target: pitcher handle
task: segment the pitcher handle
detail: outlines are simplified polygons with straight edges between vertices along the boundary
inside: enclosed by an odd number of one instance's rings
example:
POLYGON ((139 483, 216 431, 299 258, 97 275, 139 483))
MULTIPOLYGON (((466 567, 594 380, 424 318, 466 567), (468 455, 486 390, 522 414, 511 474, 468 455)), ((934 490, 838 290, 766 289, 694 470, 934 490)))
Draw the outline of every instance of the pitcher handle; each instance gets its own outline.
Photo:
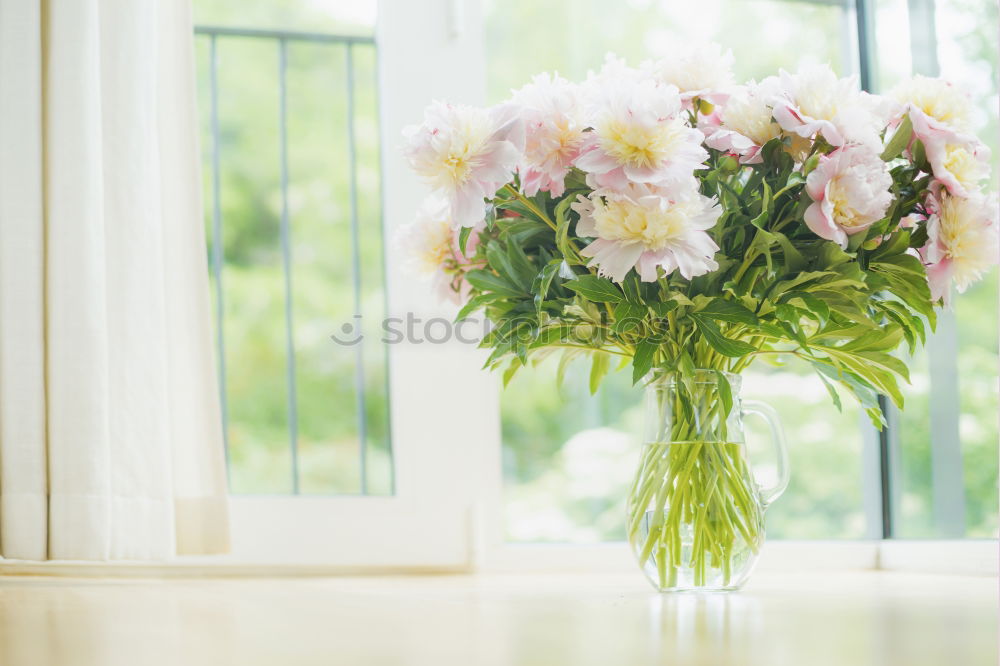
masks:
POLYGON ((761 488, 760 493, 763 504, 767 506, 779 497, 787 488, 789 481, 789 460, 783 431, 778 414, 770 405, 759 401, 751 400, 745 400, 743 403, 742 412, 744 416, 755 415, 761 418, 768 424, 776 454, 778 478, 775 484, 769 488, 761 488))

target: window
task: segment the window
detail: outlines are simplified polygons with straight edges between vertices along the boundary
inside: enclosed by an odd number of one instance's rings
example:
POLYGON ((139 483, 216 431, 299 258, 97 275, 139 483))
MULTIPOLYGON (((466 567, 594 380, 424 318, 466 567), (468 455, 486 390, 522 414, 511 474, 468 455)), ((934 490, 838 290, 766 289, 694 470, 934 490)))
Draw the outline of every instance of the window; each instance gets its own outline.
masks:
MULTIPOLYGON (((997 391, 998 341, 997 316, 997 276, 995 271, 955 300, 954 311, 942 313, 937 333, 912 363, 913 382, 906 392, 907 409, 897 417, 895 435, 889 439, 892 449, 890 488, 893 536, 917 538, 997 537, 998 400, 997 391)), ((949 0, 905 2, 898 0, 881 0, 877 3, 879 84, 887 88, 909 73, 908 64, 918 73, 945 76, 972 93, 973 129, 993 150, 991 191, 997 192, 998 165, 997 72, 997 4, 983 0, 949 0), (900 25, 910 25, 910 30, 899 30, 900 25), (891 57, 902 52, 903 59, 891 57)))
POLYGON ((199 80, 201 84, 206 211, 231 490, 235 493, 389 494, 393 484, 389 427, 386 349, 369 325, 385 318, 385 301, 380 192, 379 146, 373 14, 364 10, 370 3, 284 3, 281 20, 237 2, 198 0, 199 19, 214 23, 197 29, 199 80), (251 26, 255 25, 324 27, 324 33, 265 31, 251 26), (217 27, 235 21, 240 27, 217 27))
POLYGON ((445 40, 445 22, 414 3, 394 2, 374 34, 375 0, 284 0, 249 4, 235 0, 195 0, 207 226, 227 412, 234 561, 245 563, 358 567, 460 567, 470 563, 474 546, 470 533, 488 466, 486 451, 498 451, 495 379, 479 371, 481 360, 469 345, 383 344, 384 318, 448 316, 426 288, 407 275, 391 238, 396 227, 410 220, 421 193, 396 153, 401 128, 419 118, 429 96, 460 100, 482 69, 478 40, 464 26, 478 20, 472 13, 454 24, 445 40), (424 81, 413 74, 446 70, 452 75, 424 81), (414 35, 435 36, 414 50, 414 35))
MULTIPOLYGON (((677 12, 677 3, 654 0, 531 2, 527 0, 439 2, 440 12, 406 0, 383 0, 376 32, 374 0, 284 0, 248 5, 237 0, 196 0, 206 206, 226 394, 236 554, 250 559, 342 564, 464 566, 503 542, 593 543, 621 540, 625 494, 634 471, 642 398, 624 373, 611 376, 596 397, 586 392, 586 367, 570 367, 563 390, 555 391, 555 363, 519 373, 508 391, 498 393, 499 377, 479 371, 485 357, 469 345, 381 344, 382 317, 450 317, 455 314, 405 272, 390 239, 394 228, 409 221, 424 192, 396 152, 402 127, 418 120, 431 98, 475 104, 497 102, 542 69, 580 79, 612 50, 634 62, 670 53, 680 25, 686 40, 713 39, 734 49, 737 78, 759 77, 806 62, 830 62, 842 75, 863 71, 871 86, 883 88, 927 64, 927 40, 937 21, 924 0, 859 0, 869 39, 860 41, 855 0, 706 0, 694 11, 677 12), (331 340, 359 332, 365 337, 360 347, 331 340)), ((914 365, 907 412, 889 415, 892 427, 884 441, 845 395, 843 414, 831 405, 823 385, 802 367, 758 365, 745 375, 744 394, 779 408, 788 437, 793 471, 789 491, 767 514, 771 538, 856 538, 895 536, 995 536, 997 480, 996 414, 997 284, 995 274, 959 300, 953 336, 942 335, 914 365), (962 442, 936 439, 946 423, 962 442), (964 517, 958 530, 951 511, 958 505, 964 517), (890 475, 883 506, 882 467, 890 475), (957 378, 957 395, 945 382, 957 378)), ((942 73, 973 84, 977 108, 996 108, 996 38, 989 0, 939 0, 937 45, 942 73)), ((978 129, 982 137, 997 140, 996 117, 984 113, 978 129)), ((766 436, 750 429, 751 456, 766 436)), ((766 474, 767 446, 760 446, 760 470, 766 474)))
MULTIPOLYGON (((957 300, 957 316, 942 315, 942 332, 914 362, 906 412, 890 414, 887 456, 880 456, 880 437, 850 398, 844 396, 842 414, 832 405, 823 385, 806 367, 754 365, 746 374, 743 395, 764 400, 779 409, 788 439, 793 473, 788 491, 768 512, 768 534, 783 539, 883 537, 883 513, 890 515, 886 536, 995 536, 997 519, 996 274, 957 300), (889 466, 889 505, 883 511, 880 478, 882 464, 889 466)), ((798 0, 712 0, 700 3, 696 11, 678 11, 677 3, 640 0, 619 3, 487 1, 486 29, 489 102, 498 102, 540 70, 555 70, 577 81, 599 66, 608 50, 636 64, 698 40, 716 40, 734 51, 737 79, 758 78, 808 62, 829 62, 842 74, 859 73, 864 63, 869 87, 883 90, 924 66, 935 31, 934 3, 881 0, 860 2, 871 40, 863 44, 858 39, 859 16, 854 2, 798 0)), ((585 367, 570 369, 562 393, 555 393, 555 363, 520 372, 502 398, 502 416, 506 535, 512 541, 618 542, 623 532, 625 492, 631 480, 641 416, 641 398, 624 373, 606 382, 597 396, 587 396, 585 367)), ((937 2, 937 21, 943 74, 971 87, 977 109, 996 109, 996 6, 985 0, 937 2)), ((976 131, 987 140, 996 138, 996 116, 983 113, 976 131)), ((766 435, 749 430, 750 455, 766 435)))

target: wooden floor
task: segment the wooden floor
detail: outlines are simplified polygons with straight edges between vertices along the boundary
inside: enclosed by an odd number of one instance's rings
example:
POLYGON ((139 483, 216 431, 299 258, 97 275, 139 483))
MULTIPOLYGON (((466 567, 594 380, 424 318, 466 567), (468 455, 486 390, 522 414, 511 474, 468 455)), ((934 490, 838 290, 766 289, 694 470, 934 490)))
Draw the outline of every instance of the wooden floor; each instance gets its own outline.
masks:
POLYGON ((137 580, 0 577, 0 663, 4 666, 233 665, 389 665, 476 666, 493 664, 635 666, 643 664, 800 666, 931 665, 997 665, 997 582, 991 577, 928 576, 883 572, 757 575, 742 593, 709 595, 661 595, 653 592, 639 575, 431 576, 427 577, 137 580))

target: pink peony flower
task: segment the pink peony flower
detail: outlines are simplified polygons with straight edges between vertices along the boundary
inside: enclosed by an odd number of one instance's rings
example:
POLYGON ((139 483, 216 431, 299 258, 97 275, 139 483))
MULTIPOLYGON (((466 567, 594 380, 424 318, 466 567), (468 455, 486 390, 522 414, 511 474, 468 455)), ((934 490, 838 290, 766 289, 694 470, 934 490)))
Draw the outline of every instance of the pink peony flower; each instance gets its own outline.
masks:
POLYGON ((591 86, 594 96, 591 123, 593 131, 587 133, 575 164, 582 170, 594 175, 598 186, 624 191, 632 183, 643 183, 661 186, 674 182, 687 180, 695 169, 703 168, 708 155, 702 145, 703 135, 696 129, 688 126, 681 114, 681 100, 676 88, 658 84, 648 79, 637 80, 626 77, 617 81, 608 81, 598 90, 591 86))
POLYGON ((999 247, 998 242, 997 203, 995 197, 988 198, 980 197, 964 198, 952 196, 939 189, 936 196, 930 196, 926 203, 930 216, 927 221, 928 242, 920 251, 920 256, 926 267, 932 299, 949 301, 950 286, 953 282, 960 293, 977 280, 992 266, 997 264, 999 247))
POLYGON ((837 243, 846 249, 848 236, 865 230, 883 217, 892 200, 890 190, 892 179, 887 166, 877 153, 863 146, 847 145, 821 158, 818 167, 807 176, 806 190, 814 202, 806 211, 804 219, 808 227, 820 237, 837 243))
POLYGON ((584 142, 584 132, 587 128, 578 87, 558 76, 552 77, 546 73, 535 77, 532 82, 514 93, 513 103, 518 109, 525 127, 525 145, 523 158, 519 167, 522 188, 527 196, 533 196, 540 190, 549 192, 555 197, 561 196, 565 190, 564 181, 584 142))
POLYGON ((719 248, 706 231, 716 224, 720 211, 714 201, 700 194, 693 179, 665 190, 641 184, 630 185, 624 192, 611 190, 596 191, 587 198, 580 196, 571 206, 580 216, 576 229, 578 235, 596 239, 580 252, 597 266, 600 274, 621 283, 633 267, 644 281, 656 281, 659 266, 667 275, 677 269, 687 279, 719 268, 713 257, 719 248))
POLYGON ((990 150, 973 136, 959 133, 946 124, 935 119, 913 104, 909 104, 906 108, 913 126, 914 135, 923 143, 927 159, 931 166, 932 174, 953 196, 964 197, 972 196, 981 181, 989 175, 990 150))
POLYGON ((403 129, 407 142, 404 151, 414 170, 449 204, 451 221, 458 226, 472 226, 484 218, 485 198, 492 198, 500 188, 511 180, 524 145, 523 128, 513 107, 507 106, 484 109, 436 102, 426 109, 423 124, 403 129))

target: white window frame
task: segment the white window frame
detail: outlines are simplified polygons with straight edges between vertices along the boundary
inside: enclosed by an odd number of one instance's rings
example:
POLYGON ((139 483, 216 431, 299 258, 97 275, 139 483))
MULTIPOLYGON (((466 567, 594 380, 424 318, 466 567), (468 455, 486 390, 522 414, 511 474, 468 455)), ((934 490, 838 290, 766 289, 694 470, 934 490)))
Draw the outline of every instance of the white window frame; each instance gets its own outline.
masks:
MULTIPOLYGON (((231 503, 232 554, 225 560, 232 564, 318 565, 347 568, 468 568, 474 556, 472 523, 491 467, 499 470, 499 401, 496 378, 480 370, 486 355, 471 344, 451 343, 436 345, 405 342, 388 346, 390 416, 395 487, 393 496, 232 496, 231 503)), ((427 285, 414 280, 404 269, 398 246, 392 241, 398 228, 411 220, 426 191, 403 161, 399 150, 402 128, 419 120, 429 99, 447 99, 458 103, 483 104, 485 60, 480 32, 479 2, 385 0, 380 2, 376 35, 378 60, 383 181, 383 205, 389 317, 453 318, 455 312, 439 305, 427 285)))

